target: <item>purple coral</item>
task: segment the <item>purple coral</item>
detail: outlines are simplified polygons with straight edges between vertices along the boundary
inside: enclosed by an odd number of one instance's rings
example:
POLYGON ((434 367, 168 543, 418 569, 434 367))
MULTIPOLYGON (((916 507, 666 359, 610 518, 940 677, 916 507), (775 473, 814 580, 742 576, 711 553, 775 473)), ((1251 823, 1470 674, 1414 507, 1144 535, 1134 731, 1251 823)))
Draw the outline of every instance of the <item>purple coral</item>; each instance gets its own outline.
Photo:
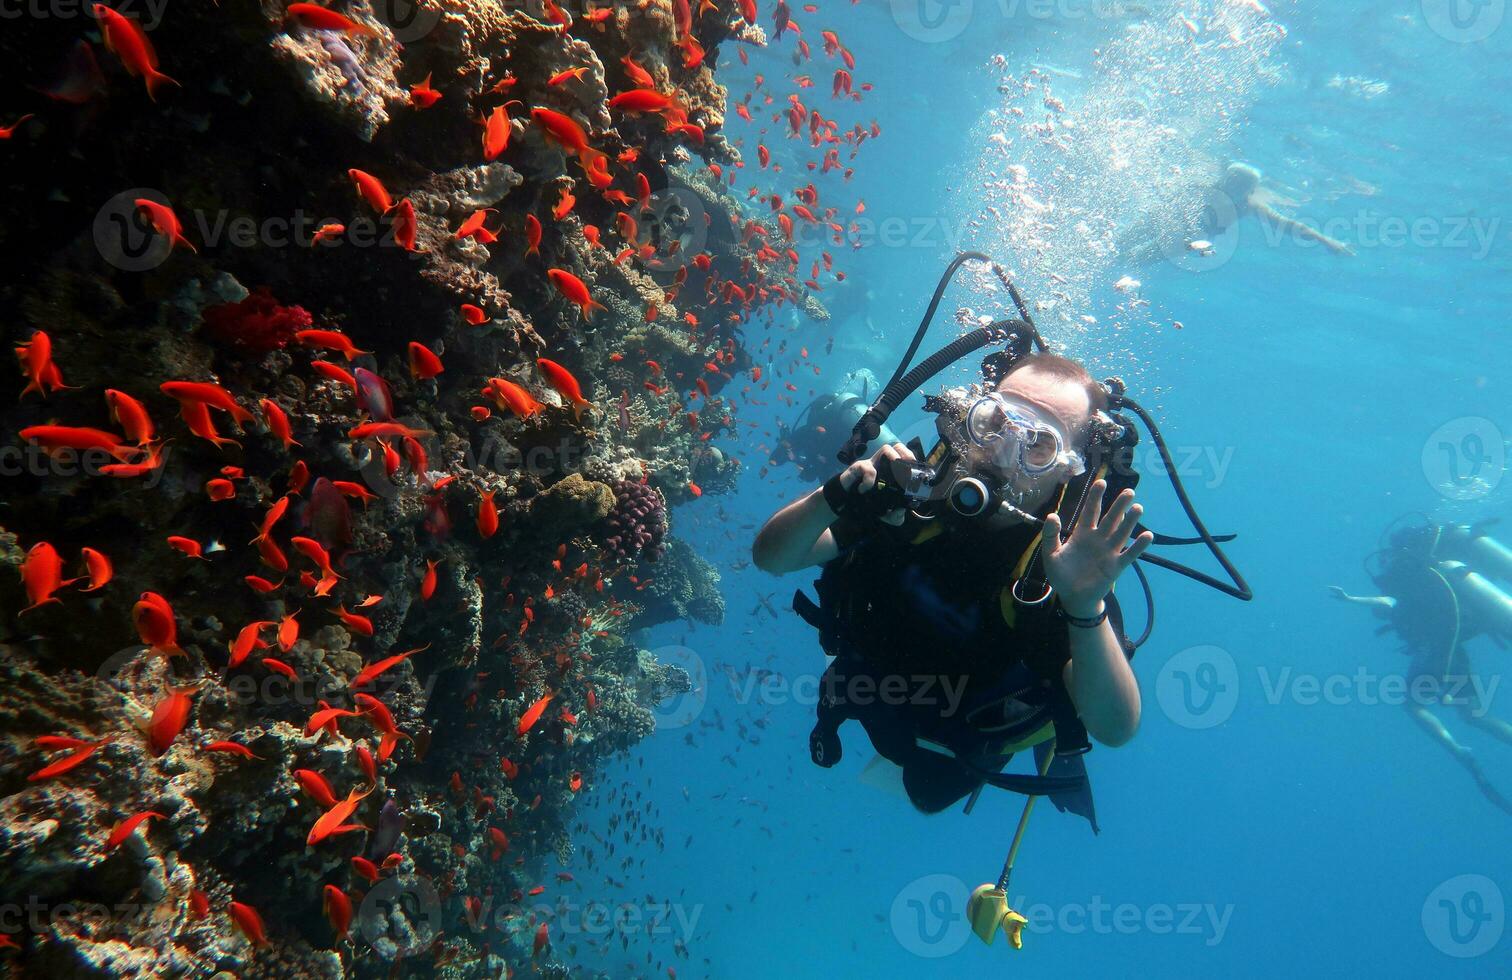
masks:
POLYGON ((260 287, 240 302, 216 305, 203 310, 204 332, 217 343, 245 351, 260 354, 283 348, 293 339, 296 332, 310 327, 314 321, 310 313, 301 306, 280 304, 266 287, 260 287))
POLYGON ((611 555, 623 561, 630 562, 642 558, 655 562, 663 553, 667 522, 664 500, 656 490, 647 484, 622 479, 610 484, 616 495, 616 505, 606 518, 607 532, 604 543, 611 555))

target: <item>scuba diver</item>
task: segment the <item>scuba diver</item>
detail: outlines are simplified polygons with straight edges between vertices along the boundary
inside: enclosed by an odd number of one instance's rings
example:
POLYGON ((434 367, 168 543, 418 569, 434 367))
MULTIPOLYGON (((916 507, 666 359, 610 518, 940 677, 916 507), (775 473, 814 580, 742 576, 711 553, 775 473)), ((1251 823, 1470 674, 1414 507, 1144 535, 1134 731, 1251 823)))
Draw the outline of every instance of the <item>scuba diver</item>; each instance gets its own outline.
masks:
MULTIPOLYGON (((881 388, 875 376, 869 369, 862 368, 850 373, 835 392, 820 395, 803 410, 790 426, 778 422, 778 444, 769 457, 768 466, 779 467, 790 462, 795 464, 801 479, 811 483, 821 479, 829 470, 837 433, 848 433, 865 411, 881 388)), ((883 426, 875 443, 889 443, 897 441, 892 432, 883 426)))
POLYGON ((776 575, 822 565, 817 602, 799 590, 793 608, 818 631, 824 651, 834 657, 821 682, 817 721, 809 739, 812 761, 827 768, 841 760, 840 727, 858 720, 916 808, 933 814, 967 797, 968 813, 985 785, 1049 799, 1057 808, 1083 816, 1097 829, 1083 758, 1093 739, 1113 747, 1130 741, 1140 724, 1140 695, 1129 659, 1153 627, 1153 604, 1140 562, 1172 569, 1243 600, 1252 594, 1217 544, 1193 510, 1153 421, 1114 378, 1100 383, 1076 362, 1048 351, 1014 285, 1000 266, 978 253, 963 253, 946 270, 907 353, 889 383, 856 423, 838 458, 845 468, 768 519, 753 544, 754 564, 776 575), (968 259, 988 263, 1014 303, 1020 318, 986 323, 909 368, 952 275, 968 259), (989 344, 1004 346, 983 361, 983 382, 924 398, 941 438, 927 454, 921 442, 884 444, 867 458, 865 451, 900 402, 958 359, 989 344), (1143 529, 1132 460, 1139 434, 1124 410, 1137 414, 1151 433, 1198 538, 1172 538, 1143 529), (1138 640, 1129 640, 1112 589, 1121 574, 1132 567, 1145 589, 1146 627, 1138 640), (1229 576, 1231 585, 1147 551, 1154 544, 1205 544, 1229 576), (1034 749, 1035 774, 1002 773, 1014 753, 1034 749))
MULTIPOLYGON (((1493 578, 1512 583, 1512 551, 1486 533, 1490 522, 1473 525, 1436 524, 1425 519, 1421 523, 1397 521, 1383 537, 1382 547, 1367 559, 1366 567, 1378 594, 1357 597, 1336 586, 1329 587, 1334 598, 1368 608, 1385 621, 1378 632, 1395 632, 1410 660, 1407 670, 1408 690, 1417 690, 1420 683, 1430 684, 1430 690, 1452 692, 1442 699, 1468 725, 1512 745, 1512 724, 1488 715, 1475 686, 1458 683, 1473 675, 1466 645, 1473 637, 1485 635, 1504 647, 1512 640, 1512 597, 1492 582, 1493 578)), ((1414 721, 1468 771, 1487 800, 1511 814, 1512 803, 1487 780, 1470 748, 1456 740, 1437 716, 1419 699, 1409 698, 1403 702, 1414 721)))

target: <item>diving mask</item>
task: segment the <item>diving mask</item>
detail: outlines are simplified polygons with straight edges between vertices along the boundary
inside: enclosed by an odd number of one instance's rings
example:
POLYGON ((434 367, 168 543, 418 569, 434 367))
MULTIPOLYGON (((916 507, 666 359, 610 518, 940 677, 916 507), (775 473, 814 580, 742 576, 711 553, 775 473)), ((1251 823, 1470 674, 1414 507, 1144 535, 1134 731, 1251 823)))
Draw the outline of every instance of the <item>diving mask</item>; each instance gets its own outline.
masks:
POLYGON ((1071 440, 1061 424, 1030 403, 1001 392, 992 392, 972 403, 965 417, 965 429, 970 441, 984 453, 988 463, 1005 474, 1022 472, 1030 476, 1040 476, 1061 465, 1069 468, 1068 476, 1078 475, 1085 471, 1085 459, 1081 453, 1070 448, 1071 440))

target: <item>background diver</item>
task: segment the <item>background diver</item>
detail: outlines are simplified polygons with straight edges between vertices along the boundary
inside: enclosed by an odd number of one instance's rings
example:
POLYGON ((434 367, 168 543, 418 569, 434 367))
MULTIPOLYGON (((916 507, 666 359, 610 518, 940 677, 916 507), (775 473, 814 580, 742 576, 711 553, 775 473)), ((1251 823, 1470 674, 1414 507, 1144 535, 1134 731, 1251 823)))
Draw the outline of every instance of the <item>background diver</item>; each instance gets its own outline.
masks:
MULTIPOLYGON (((791 426, 779 422, 777 445, 769 456, 768 465, 775 467, 793 463, 804 482, 818 482, 832 470, 834 447, 852 428, 882 389, 875 376, 869 369, 861 368, 848 374, 836 391, 819 395, 797 417, 791 426)), ((897 441, 885 424, 878 438, 870 448, 897 441)))
MULTIPOLYGON (((1329 586, 1335 598, 1369 608, 1385 622, 1379 632, 1395 632, 1410 660, 1406 673, 1409 691, 1426 682, 1432 691, 1450 692, 1443 704, 1454 708, 1465 723, 1512 745, 1512 725, 1486 714, 1490 706, 1480 702, 1479 685, 1455 683, 1473 675, 1466 643, 1483 634, 1504 647, 1512 637, 1512 598, 1491 580, 1512 583, 1512 551, 1486 533, 1486 525, 1436 524, 1425 520, 1421 523, 1399 523, 1389 530, 1381 548, 1368 558, 1366 567, 1379 594, 1367 596, 1351 595, 1338 586, 1329 586)), ((1403 702, 1415 722, 1467 769, 1484 795, 1498 807, 1512 814, 1512 803, 1489 783, 1469 747, 1457 741, 1434 713, 1418 697, 1403 702)))

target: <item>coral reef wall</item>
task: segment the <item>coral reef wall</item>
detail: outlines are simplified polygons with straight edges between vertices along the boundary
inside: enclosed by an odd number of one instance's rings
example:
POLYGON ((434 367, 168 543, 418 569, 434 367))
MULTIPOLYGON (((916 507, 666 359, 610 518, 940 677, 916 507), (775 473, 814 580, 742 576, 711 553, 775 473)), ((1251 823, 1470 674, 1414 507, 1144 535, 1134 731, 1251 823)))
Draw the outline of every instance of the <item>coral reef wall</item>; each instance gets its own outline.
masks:
POLYGON ((721 177, 739 158, 722 135, 726 98, 710 67, 722 40, 764 41, 734 0, 647 0, 568 13, 553 3, 458 0, 313 5, 225 1, 131 5, 9 22, 0 37, 1 92, 26 94, 35 112, 5 135, 0 237, 7 258, 0 321, 21 367, 0 380, 5 465, 0 548, 0 899, 28 910, 0 925, 0 969, 34 977, 315 977, 565 975, 549 919, 516 906, 570 850, 574 798, 593 791, 604 760, 652 730, 651 704, 689 681, 630 642, 632 628, 681 616, 717 621, 724 611, 714 570, 673 534, 677 504, 732 487, 738 462, 712 445, 736 425, 728 386, 755 376, 743 331, 754 318, 802 307, 822 316, 769 225, 744 217, 721 177))

